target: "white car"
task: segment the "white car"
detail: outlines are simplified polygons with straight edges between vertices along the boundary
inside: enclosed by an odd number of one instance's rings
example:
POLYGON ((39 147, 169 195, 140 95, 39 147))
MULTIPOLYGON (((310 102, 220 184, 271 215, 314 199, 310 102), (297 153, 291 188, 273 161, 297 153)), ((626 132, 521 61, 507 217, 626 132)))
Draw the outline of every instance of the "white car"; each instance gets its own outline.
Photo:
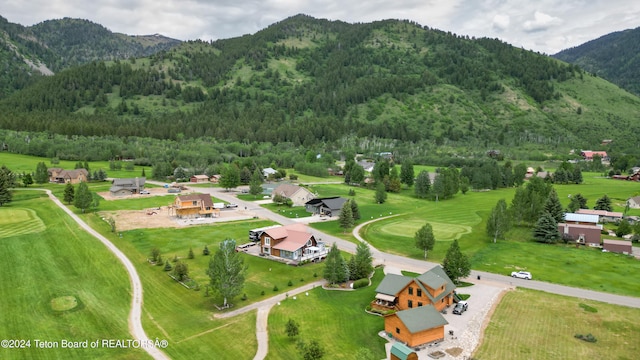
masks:
POLYGON ((531 273, 529 272, 523 271, 520 271, 516 272, 512 272, 511 275, 512 277, 517 278, 531 280, 532 278, 531 273))
POLYGON ((140 194, 150 194, 150 191, 146 190, 142 190, 141 189, 140 194))

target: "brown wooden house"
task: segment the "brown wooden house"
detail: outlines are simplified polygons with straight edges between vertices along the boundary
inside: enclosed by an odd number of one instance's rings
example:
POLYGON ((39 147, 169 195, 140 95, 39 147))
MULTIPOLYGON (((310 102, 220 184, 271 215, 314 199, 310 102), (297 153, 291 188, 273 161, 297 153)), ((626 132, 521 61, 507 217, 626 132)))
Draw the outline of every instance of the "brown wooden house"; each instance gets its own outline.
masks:
POLYGON ((296 263, 307 260, 312 261, 318 260, 326 257, 328 251, 323 242, 318 241, 305 224, 296 223, 296 224, 267 228, 259 235, 261 253, 270 256, 272 256, 291 263, 296 263))
POLYGON ((444 340, 444 326, 449 323, 434 306, 429 305, 419 307, 401 311, 385 316, 385 331, 398 341, 405 343, 408 347, 417 347, 425 344, 444 340))
POLYGON ((194 175, 190 177, 190 182, 195 183, 205 183, 209 182, 209 178, 207 175, 201 174, 199 175, 194 175))
POLYGON ((373 308, 377 308, 381 310, 386 310, 390 309, 403 310, 432 304, 437 311, 441 311, 454 303, 454 291, 456 287, 446 274, 441 266, 436 266, 415 278, 401 275, 391 274, 387 274, 375 291, 377 292, 376 298, 371 304, 373 308))
POLYGON ((190 195, 180 195, 176 197, 171 208, 176 216, 179 218, 188 217, 210 217, 219 215, 219 209, 215 209, 211 196, 207 194, 192 194, 190 195))

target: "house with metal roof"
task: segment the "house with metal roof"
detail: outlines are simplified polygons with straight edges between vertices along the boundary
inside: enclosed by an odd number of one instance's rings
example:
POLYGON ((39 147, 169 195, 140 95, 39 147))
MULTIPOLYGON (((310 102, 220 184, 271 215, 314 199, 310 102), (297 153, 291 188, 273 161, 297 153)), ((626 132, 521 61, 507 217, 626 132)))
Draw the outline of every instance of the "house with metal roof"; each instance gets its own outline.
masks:
POLYGON ((323 242, 317 240, 306 224, 296 223, 288 225, 264 228, 259 236, 261 254, 270 258, 290 264, 295 265, 302 261, 314 261, 323 259, 327 256, 328 250, 323 242))
POLYGON ((306 211, 311 213, 315 215, 324 215, 332 217, 334 216, 339 217, 343 206, 347 199, 340 197, 327 197, 325 198, 317 198, 310 200, 305 203, 305 207, 306 211))
POLYGON ((574 224, 597 225, 599 222, 599 215, 589 214, 567 213, 565 213, 564 218, 566 223, 574 224))
POLYGON ((444 326, 449 323, 440 312, 432 305, 426 305, 397 312, 385 316, 385 332, 397 340, 402 342, 411 347, 417 347, 429 343, 444 340, 444 326))
POLYGON ((439 311, 453 304, 455 285, 447 275, 441 266, 436 266, 415 278, 396 274, 387 274, 380 284, 376 289, 376 297, 371 304, 372 308, 384 311, 393 309, 398 310, 403 310, 426 305, 432 305, 439 311))
POLYGON ((599 215, 599 221, 606 222, 619 222, 623 217, 623 212, 614 212, 603 210, 580 209, 575 212, 578 214, 582 214, 599 215))

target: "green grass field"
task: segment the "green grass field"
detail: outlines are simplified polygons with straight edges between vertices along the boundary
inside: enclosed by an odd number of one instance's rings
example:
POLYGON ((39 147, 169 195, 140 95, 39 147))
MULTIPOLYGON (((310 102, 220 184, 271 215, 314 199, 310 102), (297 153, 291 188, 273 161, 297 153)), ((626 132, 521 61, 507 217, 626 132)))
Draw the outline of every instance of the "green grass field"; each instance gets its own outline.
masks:
POLYGON ((483 340, 473 356, 477 359, 505 360, 510 359, 552 360, 563 359, 635 359, 640 351, 640 344, 634 340, 640 332, 640 310, 626 307, 551 294, 527 289, 518 289, 506 293, 493 314, 484 334, 483 340), (591 333, 598 341, 592 344, 575 338, 576 333, 585 335, 591 333))
POLYGON ((375 297, 375 289, 383 277, 382 271, 378 269, 372 281, 373 285, 353 291, 331 291, 317 288, 309 292, 308 296, 302 294, 298 295, 296 300, 290 298, 273 307, 270 312, 268 324, 270 352, 266 359, 296 359, 301 358, 300 352, 296 347, 297 340, 301 339, 307 342, 312 339, 318 341, 326 353, 324 359, 353 359, 354 354, 362 347, 367 348, 377 358, 384 358, 384 340, 376 334, 384 328, 384 321, 382 317, 368 314, 364 311, 366 307, 375 297), (299 324, 300 334, 294 339, 287 337, 284 327, 290 318, 299 324))
POLYGON ((0 208, 0 253, 4 255, 0 267, 4 279, 0 283, 0 311, 2 318, 0 325, 0 338, 31 340, 31 349, 0 349, 0 359, 138 359, 146 357, 140 349, 56 349, 36 348, 35 340, 50 341, 60 344, 62 340, 77 341, 101 339, 131 339, 128 330, 127 319, 130 306, 130 285, 127 275, 119 261, 97 240, 78 228, 74 222, 51 202, 42 192, 30 191, 20 191, 15 194, 13 202, 0 208))

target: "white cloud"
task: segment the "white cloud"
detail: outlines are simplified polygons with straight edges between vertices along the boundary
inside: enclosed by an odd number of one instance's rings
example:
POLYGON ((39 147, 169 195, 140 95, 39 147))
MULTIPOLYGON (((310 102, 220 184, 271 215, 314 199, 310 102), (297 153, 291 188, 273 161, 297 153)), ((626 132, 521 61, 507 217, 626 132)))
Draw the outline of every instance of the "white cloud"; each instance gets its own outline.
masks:
POLYGON ((524 21, 523 28, 525 32, 535 32, 547 30, 550 27, 561 23, 561 19, 549 15, 539 11, 534 12, 534 19, 532 20, 524 21))
POLYGON ((508 27, 510 23, 510 18, 508 15, 502 14, 498 14, 494 16, 493 21, 493 26, 492 24, 493 29, 494 29, 499 32, 505 31, 508 27))
POLYGON ((568 47, 576 46, 608 33, 640 26, 640 3, 626 0, 493 0, 474 1, 452 0, 398 0, 391 2, 387 0, 352 1, 336 0, 91 0, 1 0, 0 5, 0 14, 10 21, 28 26, 45 20, 66 17, 86 19, 100 24, 115 32, 140 35, 158 33, 181 40, 230 38, 256 32, 274 23, 299 13, 307 14, 314 17, 349 22, 368 22, 390 18, 411 20, 425 26, 468 36, 498 38, 515 46, 551 54, 568 47))

